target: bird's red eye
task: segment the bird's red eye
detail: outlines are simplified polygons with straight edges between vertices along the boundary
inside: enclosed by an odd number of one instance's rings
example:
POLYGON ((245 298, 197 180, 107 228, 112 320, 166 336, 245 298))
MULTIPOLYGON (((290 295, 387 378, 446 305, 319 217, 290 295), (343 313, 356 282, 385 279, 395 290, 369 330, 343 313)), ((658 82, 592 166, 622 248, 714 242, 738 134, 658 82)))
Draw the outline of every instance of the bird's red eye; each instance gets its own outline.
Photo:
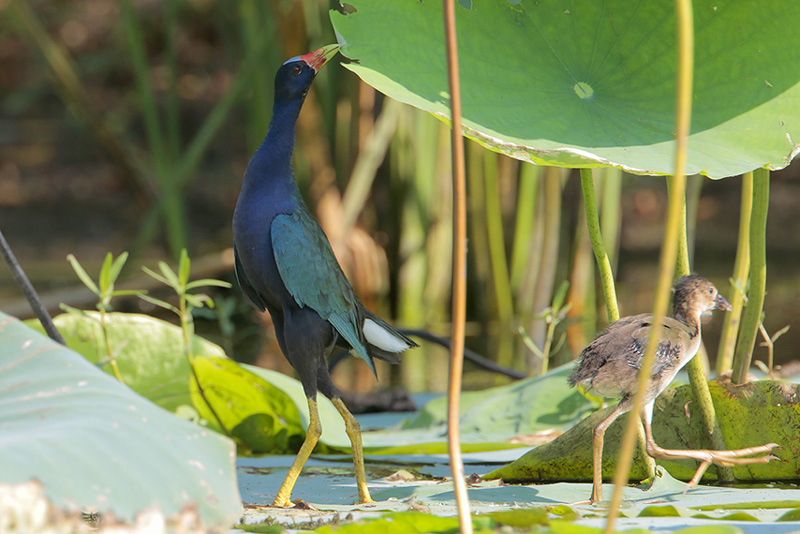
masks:
POLYGON ((299 75, 302 71, 302 67, 299 65, 294 65, 292 68, 292 73, 295 75, 299 75))

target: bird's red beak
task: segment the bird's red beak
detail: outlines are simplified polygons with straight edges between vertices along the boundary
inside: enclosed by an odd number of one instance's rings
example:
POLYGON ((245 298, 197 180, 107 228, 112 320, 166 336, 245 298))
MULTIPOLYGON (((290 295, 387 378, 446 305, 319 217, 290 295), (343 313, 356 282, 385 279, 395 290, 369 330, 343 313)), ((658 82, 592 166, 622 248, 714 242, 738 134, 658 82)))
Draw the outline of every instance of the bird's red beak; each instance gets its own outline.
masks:
POLYGON ((300 56, 300 59, 306 62, 315 72, 319 72, 320 68, 334 55, 338 52, 340 45, 336 44, 332 44, 323 47, 315 51, 300 56))

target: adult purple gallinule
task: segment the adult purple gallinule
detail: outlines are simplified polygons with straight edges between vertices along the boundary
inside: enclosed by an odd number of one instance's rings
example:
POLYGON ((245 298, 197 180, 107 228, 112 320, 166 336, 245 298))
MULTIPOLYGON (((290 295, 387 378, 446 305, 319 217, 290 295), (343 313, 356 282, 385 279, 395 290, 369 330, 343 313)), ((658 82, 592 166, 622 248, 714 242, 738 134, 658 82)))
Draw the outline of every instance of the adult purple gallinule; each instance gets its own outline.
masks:
MULTIPOLYGON (((655 399, 670 383, 678 372, 698 351, 701 341, 701 315, 715 309, 730 311, 731 306, 710 281, 697 275, 689 275, 681 278, 674 285, 673 318, 665 318, 652 372, 650 388, 647 393, 641 415, 645 430, 647 453, 654 458, 669 459, 692 459, 702 462, 686 489, 694 487, 710 464, 728 465, 758 463, 765 463, 776 457, 770 455, 752 458, 743 457, 754 454, 767 453, 778 445, 773 443, 755 447, 736 450, 670 450, 659 447, 653 440, 651 426, 655 399)), ((593 485, 591 503, 602 501, 602 457, 604 432, 617 418, 632 409, 632 398, 637 388, 638 372, 646 349, 651 328, 652 315, 641 314, 623 318, 612 324, 582 351, 577 368, 568 379, 570 386, 580 384, 604 397, 621 397, 621 401, 608 417, 595 428, 593 442, 593 485)))
POLYGON ((316 400, 318 390, 331 400, 343 418, 352 447, 360 503, 372 502, 367 486, 359 424, 343 403, 328 371, 327 358, 335 347, 352 350, 375 372, 374 357, 397 364, 399 353, 417 345, 365 308, 356 295, 337 261, 327 238, 301 198, 292 167, 296 123, 305 98, 318 71, 338 49, 338 45, 331 45, 287 61, 276 71, 273 114, 267 135, 248 165, 233 219, 234 247, 236 274, 241 290, 256 309, 270 311, 280 349, 297 372, 307 397, 310 419, 305 439, 273 503, 283 508, 291 505, 291 492, 303 466, 317 443, 322 431, 316 400))

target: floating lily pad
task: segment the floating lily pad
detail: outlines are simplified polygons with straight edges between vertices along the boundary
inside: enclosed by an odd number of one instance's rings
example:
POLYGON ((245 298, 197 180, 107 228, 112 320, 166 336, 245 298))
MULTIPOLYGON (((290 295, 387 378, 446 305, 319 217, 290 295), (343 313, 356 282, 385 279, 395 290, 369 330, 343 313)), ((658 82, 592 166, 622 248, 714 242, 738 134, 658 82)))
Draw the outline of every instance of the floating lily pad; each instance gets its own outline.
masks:
MULTIPOLYGON (((795 478, 800 468, 800 461, 792 451, 800 423, 800 391, 797 385, 766 380, 745 384, 740 386, 712 381, 709 385, 723 436, 728 447, 734 449, 777 443, 781 448, 772 452, 779 459, 766 464, 734 466, 734 476, 741 481, 777 481, 795 478)), ((613 408, 609 407, 593 414, 553 441, 530 451, 517 460, 488 474, 486 478, 501 478, 505 480, 534 481, 592 480, 592 432, 599 422, 606 418, 613 408)), ((668 449, 701 449, 709 446, 698 421, 699 415, 692 407, 691 386, 685 385, 664 391, 656 401, 653 422, 654 439, 661 446, 668 449)), ((605 439, 603 466, 604 478, 612 478, 625 418, 620 418, 608 428, 605 439)), ((676 479, 689 480, 697 469, 697 462, 686 460, 658 460, 676 479)), ((637 449, 631 474, 631 480, 642 480, 645 470, 644 455, 637 449)), ((710 468, 704 476, 704 480, 716 479, 716 469, 710 468)))

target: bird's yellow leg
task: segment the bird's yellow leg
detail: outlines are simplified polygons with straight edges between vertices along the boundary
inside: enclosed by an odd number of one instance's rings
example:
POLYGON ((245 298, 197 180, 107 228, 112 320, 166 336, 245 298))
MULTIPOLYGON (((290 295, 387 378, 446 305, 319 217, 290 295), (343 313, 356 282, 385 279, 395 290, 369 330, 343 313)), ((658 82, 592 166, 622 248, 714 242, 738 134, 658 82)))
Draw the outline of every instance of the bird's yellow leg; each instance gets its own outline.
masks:
POLYGON ((292 505, 291 498, 292 490, 298 478, 303 467, 309 458, 321 435, 322 431, 316 399, 308 398, 309 416, 309 423, 304 441, 290 468, 288 473, 275 498, 273 505, 279 507, 288 507, 292 505))
POLYGON ((333 398, 332 402, 341 415, 344 420, 347 434, 351 442, 352 448, 356 479, 359 497, 358 503, 361 504, 374 502, 371 497, 367 486, 360 425, 356 419, 348 409, 340 398, 333 398))

